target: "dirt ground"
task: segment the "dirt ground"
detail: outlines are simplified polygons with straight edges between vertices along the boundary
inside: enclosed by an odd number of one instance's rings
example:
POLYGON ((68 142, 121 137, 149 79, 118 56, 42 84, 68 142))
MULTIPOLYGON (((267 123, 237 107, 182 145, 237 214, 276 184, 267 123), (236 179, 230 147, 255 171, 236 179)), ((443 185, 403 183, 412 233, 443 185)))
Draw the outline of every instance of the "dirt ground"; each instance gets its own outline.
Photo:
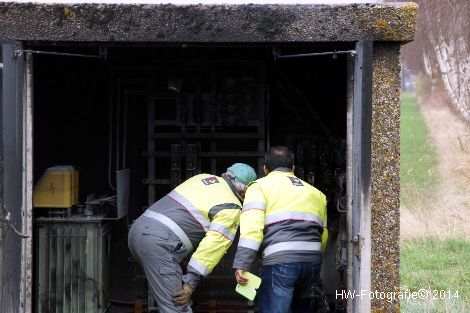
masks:
POLYGON ((435 189, 427 191, 421 197, 421 201, 411 208, 401 207, 401 239, 420 238, 429 236, 444 237, 462 237, 470 240, 470 123, 465 122, 461 119, 446 105, 442 97, 432 96, 420 107, 429 130, 429 134, 438 155, 438 163, 437 167, 440 177, 439 184, 435 189))

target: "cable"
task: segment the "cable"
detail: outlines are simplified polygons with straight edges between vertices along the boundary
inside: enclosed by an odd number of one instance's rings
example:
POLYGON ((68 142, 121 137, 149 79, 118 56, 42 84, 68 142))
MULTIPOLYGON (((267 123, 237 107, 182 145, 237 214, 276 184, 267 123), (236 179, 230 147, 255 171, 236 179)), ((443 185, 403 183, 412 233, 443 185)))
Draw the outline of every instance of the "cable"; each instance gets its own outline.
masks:
POLYGON ((11 219, 11 215, 10 213, 2 203, 2 206, 3 210, 7 213, 5 217, 1 216, 0 217, 0 222, 1 222, 7 226, 6 229, 11 228, 14 232, 16 234, 22 238, 25 239, 31 237, 28 235, 26 235, 17 230, 17 228, 12 224, 11 219))
POLYGON ((116 136, 115 140, 116 150, 116 162, 115 160, 116 167, 116 171, 120 171, 120 123, 121 115, 120 117, 121 105, 121 87, 119 83, 117 88, 116 109, 116 130, 115 132, 116 136))
POLYGON ((80 57, 93 58, 105 59, 105 56, 99 55, 82 54, 70 53, 66 53, 49 51, 29 50, 17 49, 14 52, 16 56, 20 56, 26 53, 33 54, 51 55, 66 56, 80 57))
POLYGON ((123 124, 123 129, 122 158, 122 169, 125 170, 126 168, 126 160, 127 140, 127 134, 128 110, 128 93, 126 89, 123 94, 125 94, 123 118, 124 119, 123 124))
POLYGON ((337 59, 337 55, 340 54, 348 54, 352 56, 353 57, 357 55, 357 52, 354 50, 338 51, 334 50, 334 51, 325 52, 309 53, 298 54, 286 55, 281 55, 279 50, 274 56, 275 61, 276 60, 280 59, 295 58, 306 57, 321 56, 332 55, 333 59, 337 59))
MULTIPOLYGON (((110 96, 109 107, 109 120, 108 151, 108 183, 109 187, 113 190, 117 190, 115 186, 113 186, 111 175, 112 167, 112 152, 113 145, 112 147, 113 135, 113 107, 114 91, 113 84, 111 81, 110 93, 111 97, 110 96)), ((111 80, 112 82, 112 73, 111 75, 111 80)))

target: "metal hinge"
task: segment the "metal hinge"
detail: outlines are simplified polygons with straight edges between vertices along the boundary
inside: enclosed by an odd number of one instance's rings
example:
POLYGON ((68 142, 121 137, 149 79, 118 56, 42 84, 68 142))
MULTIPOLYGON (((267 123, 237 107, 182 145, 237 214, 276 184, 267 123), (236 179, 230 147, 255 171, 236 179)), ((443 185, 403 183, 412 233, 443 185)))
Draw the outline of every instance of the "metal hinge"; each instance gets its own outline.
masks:
POLYGON ((358 234, 352 238, 351 242, 353 245, 353 253, 356 257, 360 258, 361 256, 362 249, 364 246, 365 238, 358 234))

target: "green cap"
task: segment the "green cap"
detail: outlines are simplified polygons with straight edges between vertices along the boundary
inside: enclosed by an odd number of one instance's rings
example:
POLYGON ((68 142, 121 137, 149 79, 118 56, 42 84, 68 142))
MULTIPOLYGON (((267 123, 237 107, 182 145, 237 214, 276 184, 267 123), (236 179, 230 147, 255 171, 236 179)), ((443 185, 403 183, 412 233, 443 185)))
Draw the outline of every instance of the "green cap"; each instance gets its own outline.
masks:
POLYGON ((245 185, 247 185, 253 181, 256 180, 257 176, 255 170, 250 166, 246 164, 242 163, 236 163, 226 169, 229 171, 233 173, 235 177, 234 176, 235 180, 245 185))

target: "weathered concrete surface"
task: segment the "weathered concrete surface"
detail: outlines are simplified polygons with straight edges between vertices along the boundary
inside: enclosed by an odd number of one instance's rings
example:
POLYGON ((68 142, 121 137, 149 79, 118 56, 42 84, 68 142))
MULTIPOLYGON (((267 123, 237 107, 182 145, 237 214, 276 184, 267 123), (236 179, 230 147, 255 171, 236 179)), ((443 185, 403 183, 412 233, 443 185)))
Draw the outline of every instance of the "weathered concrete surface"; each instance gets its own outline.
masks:
POLYGON ((188 5, 184 6, 164 4, 147 5, 101 4, 58 4, 18 3, 0 3, 0 39, 13 39, 31 41, 72 41, 95 42, 186 42, 199 43, 222 42, 313 42, 366 40, 407 42, 413 40, 418 10, 418 6, 413 3, 385 4, 302 5, 188 5))
MULTIPOLYGON (((400 215, 399 206, 400 184, 399 172, 400 160, 400 65, 399 61, 400 45, 391 43, 375 43, 374 47, 373 68, 372 115, 371 162, 371 292, 395 292, 399 290, 400 283, 399 274, 400 250, 399 244, 400 234, 400 215)), ((371 303, 373 312, 399 312, 399 300, 389 301, 374 298, 371 303)))

